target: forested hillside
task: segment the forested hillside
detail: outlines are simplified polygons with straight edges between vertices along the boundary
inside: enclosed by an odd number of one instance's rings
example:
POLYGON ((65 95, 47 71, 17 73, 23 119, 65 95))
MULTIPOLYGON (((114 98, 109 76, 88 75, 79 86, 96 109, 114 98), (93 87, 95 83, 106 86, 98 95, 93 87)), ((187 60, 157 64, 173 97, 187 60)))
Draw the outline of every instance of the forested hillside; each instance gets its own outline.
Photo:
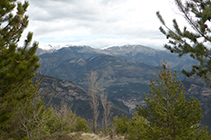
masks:
POLYGON ((164 47, 171 52, 157 50, 139 45, 114 46, 103 50, 93 48, 86 46, 71 46, 55 50, 44 50, 38 49, 38 42, 32 43, 33 32, 29 32, 23 44, 19 47, 21 37, 29 22, 29 18, 26 14, 29 3, 28 1, 21 2, 16 0, 5 0, 0 2, 0 139, 5 140, 33 140, 37 139, 42 140, 57 140, 64 139, 71 140, 86 139, 118 140, 125 139, 132 140, 136 139, 141 140, 161 139, 172 140, 178 139, 191 140, 209 140, 211 137, 211 133, 209 129, 211 117, 210 103, 211 99, 210 90, 210 76, 211 70, 210 66, 211 62, 210 50, 207 46, 206 42, 211 42, 210 30, 207 24, 211 19, 210 14, 211 2, 206 0, 201 1, 195 0, 191 0, 184 3, 180 0, 175 0, 175 2, 182 13, 195 32, 189 31, 184 26, 184 31, 180 30, 176 20, 173 20, 174 30, 171 30, 165 23, 160 13, 156 13, 162 24, 160 30, 166 37, 169 42, 164 47), (174 53, 178 54, 181 57, 177 57, 174 53), (195 19, 189 16, 195 15, 195 19))

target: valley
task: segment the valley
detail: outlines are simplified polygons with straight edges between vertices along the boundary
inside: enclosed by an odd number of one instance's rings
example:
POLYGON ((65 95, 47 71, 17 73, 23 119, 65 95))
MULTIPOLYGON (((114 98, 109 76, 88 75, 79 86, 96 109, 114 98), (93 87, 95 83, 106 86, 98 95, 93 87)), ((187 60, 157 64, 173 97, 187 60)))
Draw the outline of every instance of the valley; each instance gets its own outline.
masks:
POLYGON ((208 101, 210 97, 210 92, 204 92, 205 88, 205 85, 201 86, 202 85, 195 84, 199 89, 193 89, 192 80, 188 80, 180 71, 183 69, 189 70, 196 61, 192 60, 190 57, 186 56, 180 58, 176 55, 163 50, 158 50, 139 45, 126 45, 124 46, 116 46, 101 50, 92 48, 88 46, 71 46, 59 49, 60 50, 50 50, 48 51, 39 49, 38 51, 41 66, 39 71, 42 75, 46 75, 48 80, 40 83, 40 91, 46 85, 50 89, 54 89, 55 95, 52 95, 52 103, 59 104, 64 102, 70 105, 75 113, 87 119, 91 119, 91 110, 89 106, 89 102, 86 91, 88 90, 87 78, 92 71, 97 72, 97 81, 100 92, 101 90, 108 94, 108 98, 112 103, 113 111, 111 118, 122 114, 130 116, 134 113, 136 104, 144 105, 144 92, 149 97, 149 86, 148 86, 150 79, 155 77, 157 71, 160 67, 159 66, 164 60, 172 70, 177 70, 180 80, 182 80, 186 86, 187 94, 196 97, 201 101, 205 118, 202 123, 206 125, 211 125, 207 118, 210 118, 210 113, 208 101), (53 88, 51 81, 55 79, 62 80, 59 82, 53 84, 57 87, 53 88), (77 87, 77 90, 70 86, 77 87), (50 86, 47 84, 51 82, 50 86), (50 80, 48 76, 51 76, 50 80), (68 84, 63 84, 67 82, 68 84))

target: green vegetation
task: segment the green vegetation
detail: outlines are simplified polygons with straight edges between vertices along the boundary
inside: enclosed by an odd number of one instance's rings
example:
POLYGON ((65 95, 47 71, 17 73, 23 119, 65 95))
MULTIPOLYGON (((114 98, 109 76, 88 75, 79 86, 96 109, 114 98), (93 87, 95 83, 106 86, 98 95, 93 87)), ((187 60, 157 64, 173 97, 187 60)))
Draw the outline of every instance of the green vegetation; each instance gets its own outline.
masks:
POLYGON ((38 86, 38 82, 33 83, 32 79, 34 78, 39 66, 38 62, 39 58, 35 55, 38 45, 36 42, 31 45, 31 42, 33 34, 29 32, 23 46, 18 48, 18 43, 22 34, 28 23, 28 16, 25 15, 28 6, 28 2, 20 3, 22 2, 16 2, 16 0, 4 0, 0 2, 0 139, 38 139, 46 135, 50 135, 59 132, 66 133, 74 131, 83 131, 87 132, 88 128, 86 122, 82 119, 73 114, 70 110, 66 116, 68 119, 68 123, 66 122, 67 120, 60 116, 54 109, 46 108, 39 93, 37 92, 38 86), (69 120, 73 120, 74 124, 70 124, 69 120), (15 8, 18 10, 14 13, 15 8))
POLYGON ((150 85, 150 99, 145 94, 145 99, 146 105, 141 107, 137 106, 137 113, 132 120, 128 119, 122 115, 122 119, 114 118, 114 126, 118 134, 126 134, 129 139, 166 139, 170 140, 173 139, 188 139, 192 140, 197 139, 202 139, 206 140, 209 138, 207 128, 202 127, 200 124, 201 119, 203 118, 201 112, 201 106, 199 101, 191 97, 189 100, 185 100, 185 93, 182 85, 181 87, 181 82, 178 81, 176 71, 173 75, 169 68, 166 68, 166 64, 163 64, 163 69, 160 70, 155 80, 151 80, 150 85))
POLYGON ((148 126, 148 125, 146 121, 143 117, 139 115, 136 115, 132 118, 134 119, 128 119, 126 116, 122 115, 121 118, 115 117, 113 121, 113 127, 114 127, 117 134, 125 135, 129 140, 140 139, 146 139, 147 137, 146 132, 147 134, 148 126))
MULTIPOLYGON (((81 137, 93 139, 98 136, 89 134, 75 133, 71 132, 90 132, 85 120, 77 116, 65 105, 59 108, 54 107, 46 107, 38 90, 38 82, 32 81, 39 67, 38 63, 39 59, 35 54, 39 43, 35 43, 30 47, 33 33, 29 33, 22 48, 17 46, 22 33, 27 26, 28 22, 28 18, 25 14, 28 6, 28 2, 18 3, 14 0, 5 0, 0 2, 0 78, 0 139, 78 139, 81 137), (15 15, 12 14, 17 7, 15 15)), ((192 97, 188 100, 185 100, 185 93, 180 83, 177 78, 176 71, 173 75, 168 67, 163 63, 163 68, 159 71, 158 76, 155 81, 151 80, 150 85, 150 98, 145 96, 146 105, 141 107, 137 106, 137 112, 131 120, 124 116, 121 118, 115 117, 113 123, 113 127, 118 134, 125 135, 129 140, 140 139, 188 139, 193 140, 195 139, 206 140, 210 138, 206 128, 199 125, 202 118, 200 102, 192 97)), ((90 86, 91 105, 93 112, 93 132, 97 134, 98 101, 98 97, 96 93, 99 90, 97 86, 97 78, 93 72, 90 78, 90 86)), ((199 53, 196 48, 201 47, 197 41, 198 36, 191 34, 196 38, 192 40, 198 45, 190 56, 195 56, 201 63, 200 67, 193 66, 192 74, 194 72, 201 76, 207 76, 208 66, 203 63, 209 64, 211 62, 204 58, 210 56, 199 53)), ((110 109, 110 105, 107 99, 107 95, 101 94, 101 101, 104 112, 104 128, 105 134, 107 134, 108 118, 110 109)), ((184 37, 191 39, 190 32, 184 31, 184 37)), ((200 32, 204 33, 205 40, 207 39, 205 28, 200 28, 200 32)), ((169 38, 176 39, 174 35, 170 32, 169 38)), ((202 20, 209 18, 204 14, 198 16, 203 16, 202 20)), ((176 32, 180 33, 175 21, 176 32)), ((210 7, 204 6, 204 12, 210 7)), ((189 51, 181 51, 180 54, 184 54, 189 51)), ((176 1, 180 7, 181 2, 176 1)), ((189 4, 193 11, 194 7, 189 4)), ((163 23, 161 16, 157 13, 163 23)), ((206 22, 199 22, 200 25, 206 22)), ((206 0, 206 4, 211 4, 206 0)), ((178 53, 178 48, 174 48, 178 53)), ((122 137, 117 137, 117 139, 122 139, 122 137)), ((167 45, 167 49, 171 49, 167 45)), ((165 33, 162 27, 161 30, 165 33)), ((200 1, 193 1, 197 3, 200 1)))
POLYGON ((126 116, 122 115, 121 118, 115 117, 113 120, 113 125, 115 128, 116 133, 124 135, 122 134, 124 134, 128 133, 128 129, 130 122, 130 118, 129 120, 126 116))
POLYGON ((55 109, 54 108, 53 118, 48 124, 51 128, 51 133, 66 134, 73 132, 89 132, 89 129, 87 125, 85 120, 80 117, 78 117, 65 105, 62 106, 62 107, 55 109))
POLYGON ((28 1, 23 4, 19 3, 17 5, 17 10, 16 15, 13 15, 12 12, 16 5, 15 1, 8 0, 0 1, 0 26, 1 24, 0 33, 0 133, 1 137, 7 137, 16 133, 17 132, 16 128, 20 127, 21 124, 16 121, 18 120, 17 116, 20 111, 25 106, 22 104, 29 105, 31 101, 35 96, 36 93, 33 92, 36 87, 32 83, 32 78, 34 77, 39 65, 38 63, 39 59, 35 54, 38 44, 34 43, 30 49, 29 46, 32 39, 32 33, 28 33, 27 40, 26 38, 25 43, 22 48, 18 48, 17 44, 20 38, 23 31, 26 27, 28 23, 28 16, 24 15, 28 6, 28 1))
MULTIPOLYGON (((192 66, 192 70, 188 71, 184 70, 181 71, 188 77, 192 76, 198 76, 204 78, 206 83, 211 86, 211 76, 210 74, 211 70, 211 66, 210 68, 211 62, 210 49, 209 45, 211 41, 211 37, 210 33, 211 33, 210 27, 211 15, 211 0, 174 0, 175 4, 176 4, 179 11, 186 21, 188 26, 184 26, 184 23, 180 23, 175 19, 173 19, 173 28, 169 28, 169 25, 166 24, 165 21, 159 12, 156 13, 162 25, 159 30, 167 37, 168 43, 164 47, 172 53, 177 53, 180 57, 184 55, 189 55, 192 59, 197 61, 198 63, 192 66)), ((210 108, 210 96, 208 96, 207 101, 208 105, 203 103, 203 110, 206 110, 205 117, 205 121, 210 115, 210 109, 204 109, 206 108, 210 108)), ((202 99, 203 94, 200 90, 198 97, 202 99)), ((206 123, 208 126, 210 121, 206 121, 206 123)))
POLYGON ((193 65, 192 67, 192 71, 188 72, 184 70, 183 71, 188 77, 192 75, 196 74, 201 77, 205 77, 208 80, 210 80, 211 64, 211 58, 209 45, 208 45, 211 41, 211 34, 210 36, 211 31, 208 25, 211 19, 211 1, 209 0, 174 0, 177 5, 178 8, 190 26, 186 27, 180 28, 175 18, 173 21, 173 25, 174 29, 173 30, 168 27, 159 12, 157 12, 157 15, 161 22, 165 28, 161 27, 160 26, 160 31, 164 34, 169 41, 164 47, 173 53, 178 53, 180 57, 186 54, 190 55, 193 59, 197 60, 200 63, 197 65, 193 65))

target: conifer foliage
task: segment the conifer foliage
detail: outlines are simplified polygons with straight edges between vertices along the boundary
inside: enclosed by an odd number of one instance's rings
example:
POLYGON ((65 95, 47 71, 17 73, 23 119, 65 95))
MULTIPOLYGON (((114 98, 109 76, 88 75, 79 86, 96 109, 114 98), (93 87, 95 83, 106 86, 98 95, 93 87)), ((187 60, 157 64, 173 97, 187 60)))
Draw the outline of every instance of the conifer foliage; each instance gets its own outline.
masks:
POLYGON ((160 13, 158 12, 157 11, 157 15, 161 22, 163 26, 160 27, 160 30, 166 37, 169 40, 165 47, 167 49, 172 53, 178 53, 180 57, 181 56, 185 54, 186 54, 190 55, 193 59, 197 60, 199 63, 198 65, 194 65, 192 66, 192 70, 188 72, 184 70, 183 71, 188 77, 194 74, 196 74, 201 77, 205 77, 208 80, 210 80, 211 64, 211 51, 209 47, 208 46, 211 41, 211 31, 210 27, 211 23, 211 1, 209 0, 174 0, 178 8, 190 26, 181 28, 178 24, 175 18, 173 21, 173 25, 174 29, 170 29, 163 19, 160 13))
POLYGON ((150 97, 145 96, 145 105, 141 106, 137 105, 136 110, 137 108, 136 116, 135 114, 131 120, 126 117, 122 115, 122 118, 114 118, 113 125, 117 133, 126 135, 126 138, 130 140, 138 139, 139 140, 143 139, 146 140, 195 140, 206 140, 210 139, 210 135, 207 131, 207 128, 200 125, 200 122, 203 117, 201 113, 202 113, 201 106, 199 101, 191 97, 189 99, 185 99, 185 95, 184 88, 181 83, 177 77, 176 70, 173 74, 169 68, 167 68, 167 63, 163 63, 163 68, 161 68, 156 77, 150 81, 150 97))
POLYGON ((147 134, 149 139, 180 139, 192 140, 197 139, 207 139, 207 133, 206 128, 202 128, 202 127, 199 123, 203 117, 201 113, 202 113, 201 106, 199 101, 193 98, 186 100, 185 98, 185 94, 183 86, 181 86, 181 82, 177 79, 177 75, 175 71, 173 75, 169 68, 167 68, 164 62, 163 67, 158 73, 158 76, 153 80, 151 80, 150 85, 150 99, 145 94, 145 99, 146 105, 141 107, 137 106, 137 114, 145 118, 149 125, 147 134))
POLYGON ((28 2, 21 3, 14 0, 1 0, 0 3, 0 129, 1 137, 4 132, 7 133, 12 131, 10 127, 11 127, 10 123, 14 120, 13 116, 17 115, 17 108, 21 103, 25 103, 31 100, 33 95, 31 92, 27 92, 34 88, 32 84, 32 79, 35 75, 36 72, 39 67, 38 63, 39 59, 35 54, 38 44, 34 42, 30 48, 33 34, 29 32, 23 46, 18 48, 18 43, 20 39, 21 35, 28 24, 28 16, 25 15, 25 13, 29 4, 28 2))

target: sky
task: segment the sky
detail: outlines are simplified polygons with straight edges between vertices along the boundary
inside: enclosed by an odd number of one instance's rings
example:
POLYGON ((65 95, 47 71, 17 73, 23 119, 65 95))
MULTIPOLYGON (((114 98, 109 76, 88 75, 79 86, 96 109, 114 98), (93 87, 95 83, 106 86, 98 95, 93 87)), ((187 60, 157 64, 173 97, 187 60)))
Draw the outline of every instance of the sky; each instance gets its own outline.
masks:
POLYGON ((131 44, 132 45, 142 45, 158 49, 162 49, 164 45, 167 41, 164 35, 158 30, 161 24, 155 13, 159 11, 170 27, 172 25, 172 21, 175 17, 180 19, 181 15, 176 12, 176 7, 173 0, 29 0, 29 5, 27 13, 29 17, 29 24, 23 35, 22 40, 24 40, 27 33, 30 31, 34 33, 33 40, 39 42, 39 47, 45 48, 49 48, 49 44, 53 46, 82 45, 87 45, 96 48, 104 48, 112 46, 118 46, 131 44))

